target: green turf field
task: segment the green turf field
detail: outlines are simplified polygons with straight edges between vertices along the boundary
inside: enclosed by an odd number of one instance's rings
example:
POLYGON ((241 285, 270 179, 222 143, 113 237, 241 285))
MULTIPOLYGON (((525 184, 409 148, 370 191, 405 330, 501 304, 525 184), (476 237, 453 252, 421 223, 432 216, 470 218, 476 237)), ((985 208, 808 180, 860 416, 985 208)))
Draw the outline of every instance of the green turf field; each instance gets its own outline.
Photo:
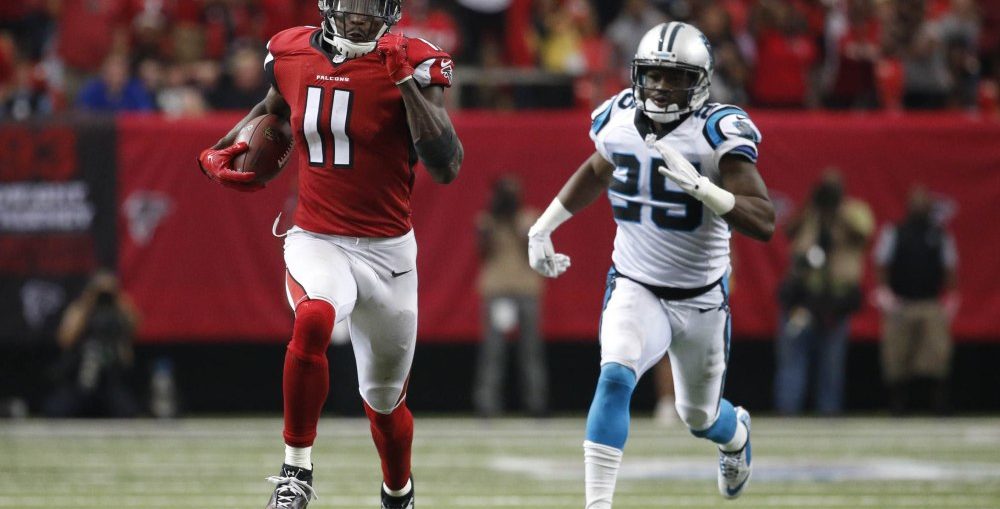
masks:
MULTIPOLYGON (((617 509, 743 507, 823 508, 881 507, 938 508, 1000 508, 1000 418, 929 420, 849 419, 829 420, 755 417, 753 435, 755 473, 751 487, 738 502, 724 502, 715 490, 715 452, 710 444, 693 438, 681 427, 661 428, 645 418, 634 419, 615 500, 617 509)), ((158 421, 0 421, 0 508, 262 508, 271 490, 263 478, 276 472, 282 458, 280 419, 233 419, 158 421)), ((582 508, 582 418, 537 421, 514 419, 486 422, 470 419, 418 418, 414 454, 418 508, 582 508)), ((376 508, 380 471, 364 419, 325 418, 314 453, 319 499, 309 507, 376 508)))

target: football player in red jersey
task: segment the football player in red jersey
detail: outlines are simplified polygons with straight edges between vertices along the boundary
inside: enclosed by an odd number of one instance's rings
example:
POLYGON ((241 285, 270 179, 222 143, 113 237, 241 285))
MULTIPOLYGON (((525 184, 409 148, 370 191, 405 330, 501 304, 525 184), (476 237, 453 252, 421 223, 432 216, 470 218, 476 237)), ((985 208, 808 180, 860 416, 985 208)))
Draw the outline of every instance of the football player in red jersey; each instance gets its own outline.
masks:
POLYGON ((451 183, 457 176, 464 153, 443 105, 443 88, 451 84, 452 62, 448 54, 427 42, 387 32, 401 17, 401 0, 319 0, 323 27, 295 27, 279 33, 269 40, 265 68, 272 85, 266 97, 222 139, 198 158, 203 172, 222 185, 247 192, 261 188, 251 174, 232 171, 231 158, 247 149, 246 143, 233 144, 240 127, 261 114, 272 113, 290 121, 299 156, 299 198, 292 226, 284 240, 287 297, 295 312, 293 333, 286 352, 283 377, 285 458, 280 475, 269 478, 276 486, 267 508, 304 508, 313 497, 311 449, 329 384, 326 351, 334 324, 347 318, 358 369, 359 387, 383 469, 382 508, 413 508, 413 488, 410 465, 413 419, 404 398, 415 345, 417 316, 416 246, 412 230, 410 204, 414 165, 419 157, 436 183, 451 183))

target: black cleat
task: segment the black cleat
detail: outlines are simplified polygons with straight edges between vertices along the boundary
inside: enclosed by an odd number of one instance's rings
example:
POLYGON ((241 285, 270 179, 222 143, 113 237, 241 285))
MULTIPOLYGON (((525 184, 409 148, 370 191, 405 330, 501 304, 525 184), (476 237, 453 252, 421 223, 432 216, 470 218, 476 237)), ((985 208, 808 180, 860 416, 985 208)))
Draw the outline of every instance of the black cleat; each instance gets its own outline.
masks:
POLYGON ((412 478, 411 476, 410 483, 411 487, 410 491, 406 494, 398 497, 390 495, 386 492, 384 482, 381 488, 381 509, 413 509, 415 506, 414 495, 415 489, 412 478))
POLYGON ((288 465, 283 463, 280 475, 267 477, 267 481, 277 485, 265 509, 305 509, 310 501, 316 497, 315 492, 311 485, 312 481, 312 471, 288 465))

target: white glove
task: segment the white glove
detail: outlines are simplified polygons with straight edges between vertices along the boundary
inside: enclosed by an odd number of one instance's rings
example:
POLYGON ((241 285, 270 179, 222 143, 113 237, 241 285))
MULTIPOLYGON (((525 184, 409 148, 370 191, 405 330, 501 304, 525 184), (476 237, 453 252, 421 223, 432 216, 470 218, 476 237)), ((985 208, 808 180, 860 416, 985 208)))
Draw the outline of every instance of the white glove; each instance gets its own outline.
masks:
POLYGON ((564 254, 556 253, 550 237, 551 232, 547 231, 533 231, 529 233, 528 252, 530 266, 537 272, 546 277, 555 278, 564 273, 571 266, 570 258, 564 254))
POLYGON ((702 202, 710 209, 720 216, 729 212, 735 205, 735 195, 717 186, 708 178, 700 174, 688 160, 663 139, 657 140, 651 135, 646 138, 647 145, 661 153, 666 165, 656 169, 660 173, 678 185, 685 192, 702 202))

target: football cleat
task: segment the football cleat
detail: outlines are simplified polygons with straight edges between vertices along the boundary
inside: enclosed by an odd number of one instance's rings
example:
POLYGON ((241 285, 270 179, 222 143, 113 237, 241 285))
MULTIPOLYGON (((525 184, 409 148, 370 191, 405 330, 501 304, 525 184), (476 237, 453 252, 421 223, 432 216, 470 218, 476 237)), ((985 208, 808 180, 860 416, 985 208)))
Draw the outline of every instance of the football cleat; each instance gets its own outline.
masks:
POLYGON ((311 485, 312 481, 312 471, 288 465, 283 463, 280 476, 270 476, 265 480, 277 485, 265 509, 305 509, 310 501, 316 497, 315 492, 311 485))
POLYGON ((415 506, 414 496, 415 490, 412 477, 411 476, 410 483, 411 487, 410 491, 406 494, 398 497, 389 495, 386 491, 384 483, 382 484, 381 491, 381 509, 413 509, 415 506))
POLYGON ((741 450, 733 452, 724 452, 720 448, 718 482, 718 487, 721 495, 728 499, 734 499, 740 496, 749 483, 752 470, 751 464, 750 415, 743 407, 736 407, 737 421, 744 424, 747 430, 747 442, 741 450))

